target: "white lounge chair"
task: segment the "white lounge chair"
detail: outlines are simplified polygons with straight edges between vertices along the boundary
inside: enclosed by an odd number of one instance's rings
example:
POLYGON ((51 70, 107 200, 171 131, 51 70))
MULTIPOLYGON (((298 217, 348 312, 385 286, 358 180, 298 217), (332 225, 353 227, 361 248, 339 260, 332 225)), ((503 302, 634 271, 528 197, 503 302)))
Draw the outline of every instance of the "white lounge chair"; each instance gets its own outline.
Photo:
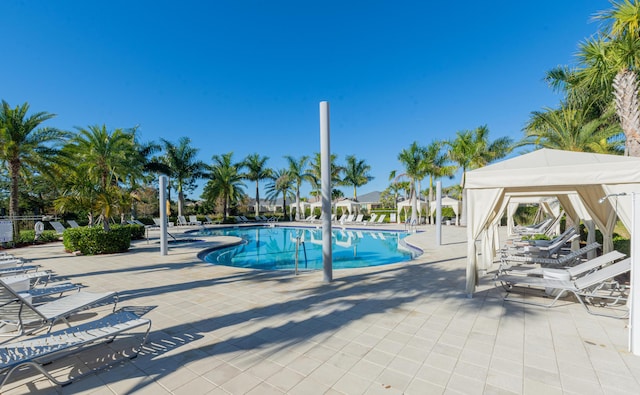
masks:
POLYGON ((522 275, 533 276, 556 279, 575 279, 608 264, 616 261, 627 256, 616 250, 610 252, 586 261, 577 265, 563 268, 533 268, 513 267, 498 273, 495 280, 499 280, 501 275, 522 275))
POLYGON ((550 258, 531 255, 503 255, 501 258, 502 264, 506 266, 511 266, 509 262, 539 264, 548 265, 565 266, 574 264, 581 256, 600 247, 599 243, 595 242, 587 245, 579 249, 557 257, 558 258, 550 258))
POLYGON ((67 220, 67 222, 71 227, 72 228, 78 228, 80 227, 78 223, 76 221, 72 220, 67 220))
POLYGON ((198 220, 196 215, 190 215, 188 224, 191 225, 202 225, 202 222, 198 220))
POLYGON ((513 230, 515 234, 524 235, 537 234, 541 234, 545 232, 550 225, 554 222, 554 218, 548 217, 543 221, 537 224, 526 226, 515 226, 513 230))
MULTIPOLYGON (((8 381, 14 372, 30 367, 35 369, 47 377, 52 383, 63 386, 75 380, 109 366, 108 365, 90 369, 79 375, 63 380, 53 376, 46 368, 49 362, 81 351, 86 347, 92 346, 102 342, 112 342, 116 337, 130 333, 134 329, 146 326, 146 330, 143 335, 140 344, 133 348, 127 357, 131 359, 136 357, 147 339, 151 325, 151 320, 140 317, 131 311, 119 311, 99 319, 61 330, 3 345, 0 349, 0 374, 5 375, 0 385, 0 390, 8 381)), ((87 368, 83 365, 82 371, 87 368)), ((80 371, 73 368, 74 372, 80 371)))
POLYGON ((382 214, 377 218, 376 222, 372 222, 372 224, 379 225, 379 224, 383 224, 386 217, 386 214, 382 214))
POLYGON ((176 224, 179 226, 188 226, 188 222, 184 216, 178 216, 177 219, 178 223, 176 224))
POLYGON ((596 304, 603 306, 626 304, 627 299, 626 288, 610 280, 631 270, 631 258, 622 261, 609 265, 572 281, 548 279, 528 276, 501 276, 499 280, 500 284, 507 292, 503 300, 549 307, 553 307, 558 300, 565 295, 571 292, 590 314, 622 318, 628 316, 628 311, 620 315, 613 315, 595 312, 589 309, 587 303, 596 304), (555 296, 550 303, 538 303, 522 299, 508 298, 514 289, 523 287, 544 290, 547 295, 555 296))
POLYGON ((376 220, 378 215, 375 213, 373 213, 369 219, 369 220, 364 221, 365 224, 373 224, 376 220))
POLYGON ((15 327, 15 331, 1 335, 15 337, 36 332, 45 328, 49 331, 56 322, 62 321, 71 326, 67 320, 69 316, 103 302, 109 299, 113 299, 114 305, 114 312, 117 304, 117 292, 94 293, 90 292, 78 292, 41 305, 35 306, 21 294, 17 292, 0 277, 0 327, 15 327))

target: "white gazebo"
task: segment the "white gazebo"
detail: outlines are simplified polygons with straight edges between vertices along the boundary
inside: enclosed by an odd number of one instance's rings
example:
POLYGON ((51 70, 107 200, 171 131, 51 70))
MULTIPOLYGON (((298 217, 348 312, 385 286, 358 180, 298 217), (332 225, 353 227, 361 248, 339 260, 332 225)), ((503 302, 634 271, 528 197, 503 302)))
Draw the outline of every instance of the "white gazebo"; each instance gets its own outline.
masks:
MULTIPOLYGON (((397 221, 400 222, 400 217, 401 211, 404 211, 405 219, 412 208, 412 199, 407 199, 397 203, 397 221)), ((423 210, 427 211, 427 202, 423 200, 416 199, 416 205, 418 209, 418 216, 420 219, 420 214, 423 210)))
POLYGON ((344 200, 337 201, 334 205, 335 209, 341 208, 351 214, 359 212, 360 208, 360 203, 357 202, 349 199, 342 199, 344 200))
MULTIPOLYGON (((300 201, 300 211, 301 209, 300 218, 304 220, 304 214, 306 209, 310 207, 310 203, 304 201, 300 201)), ((295 210, 296 212, 297 206, 295 200, 294 202, 290 204, 289 208, 290 216, 293 217, 295 210)))
MULTIPOLYGON (((447 196, 441 198, 441 205, 444 207, 451 207, 453 210, 456 217, 455 222, 456 225, 459 225, 459 223, 460 201, 447 196)), ((433 200, 430 204, 430 213, 431 217, 433 217, 437 207, 436 208, 437 201, 433 200)))
POLYGON ((612 234, 618 217, 631 232, 631 193, 640 193, 640 158, 612 155, 541 149, 536 151, 475 170, 466 173, 467 225, 467 257, 466 290, 469 296, 474 292, 478 275, 484 273, 492 265, 499 242, 496 236, 497 225, 511 199, 515 197, 551 196, 557 198, 567 214, 575 224, 587 218, 603 233, 603 252, 613 250, 612 234), (478 255, 475 243, 481 239, 482 256, 478 255))

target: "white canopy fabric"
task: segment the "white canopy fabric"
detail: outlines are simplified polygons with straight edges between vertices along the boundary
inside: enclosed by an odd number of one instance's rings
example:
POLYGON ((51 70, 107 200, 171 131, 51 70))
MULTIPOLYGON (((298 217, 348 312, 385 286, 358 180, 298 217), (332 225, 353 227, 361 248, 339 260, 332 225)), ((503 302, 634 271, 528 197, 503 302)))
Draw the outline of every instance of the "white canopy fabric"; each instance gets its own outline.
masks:
MULTIPOLYGON (((304 215, 306 208, 310 207, 310 203, 304 201, 300 201, 300 211, 301 209, 300 217, 304 219, 304 215)), ((289 207, 290 211, 290 215, 294 215, 293 214, 297 209, 296 202, 294 201, 295 202, 291 203, 289 207)))
MULTIPOLYGON (((397 219, 399 222, 401 211, 404 210, 405 212, 405 218, 407 218, 407 212, 412 209, 412 203, 411 199, 408 199, 397 203, 397 219)), ((427 202, 423 200, 417 199, 416 199, 418 211, 420 212, 423 210, 427 210, 427 202)))
POLYGON ((346 199, 339 201, 335 203, 334 207, 337 209, 338 208, 342 208, 343 210, 347 210, 350 215, 354 212, 358 212, 360 208, 360 203, 357 202, 352 200, 346 199))
POLYGON ((612 235, 616 219, 616 213, 627 229, 631 232, 631 193, 640 191, 640 158, 547 149, 542 149, 478 169, 466 173, 467 229, 468 246, 467 254, 466 290, 469 296, 475 291, 478 273, 486 271, 492 264, 497 244, 495 237, 495 227, 510 199, 516 196, 554 196, 571 207, 571 199, 578 199, 584 206, 576 211, 575 207, 568 215, 577 217, 577 211, 583 209, 603 234, 603 251, 607 252, 613 249, 612 235), (482 259, 477 258, 476 241, 482 237, 482 259), (600 199, 608 194, 626 193, 626 196, 611 197, 600 203, 600 199))
MULTIPOLYGON (((446 206, 452 208, 456 217, 456 225, 458 222, 460 207, 461 202, 448 196, 444 196, 441 200, 441 204, 444 208, 446 206)), ((436 210, 437 200, 430 201, 430 215, 433 216, 436 210)))

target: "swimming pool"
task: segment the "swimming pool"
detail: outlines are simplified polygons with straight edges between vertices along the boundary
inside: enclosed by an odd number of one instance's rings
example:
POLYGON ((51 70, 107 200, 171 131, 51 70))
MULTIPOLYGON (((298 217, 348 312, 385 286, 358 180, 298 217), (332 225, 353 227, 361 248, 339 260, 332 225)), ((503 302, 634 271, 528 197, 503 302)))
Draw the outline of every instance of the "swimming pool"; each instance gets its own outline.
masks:
MULTIPOLYGON (((198 231, 198 235, 224 235, 240 237, 244 240, 243 244, 211 251, 202 258, 207 262, 220 265, 267 270, 294 270, 295 263, 296 240, 298 236, 305 243, 300 244, 298 270, 313 270, 322 269, 322 229, 282 227, 245 227, 241 228, 211 229, 198 231)), ((407 233, 357 230, 346 230, 334 229, 332 233, 332 252, 334 269, 374 266, 411 260, 421 254, 417 249, 407 246, 403 240, 407 233)))

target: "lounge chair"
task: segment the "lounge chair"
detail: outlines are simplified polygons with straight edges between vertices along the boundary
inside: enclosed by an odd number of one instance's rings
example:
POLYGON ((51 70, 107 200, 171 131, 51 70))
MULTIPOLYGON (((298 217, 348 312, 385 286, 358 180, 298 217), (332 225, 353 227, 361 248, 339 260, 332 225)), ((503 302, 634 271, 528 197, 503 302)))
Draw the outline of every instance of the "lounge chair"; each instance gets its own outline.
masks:
POLYGON ((609 265, 572 281, 548 279, 538 277, 522 276, 501 276, 498 281, 507 292, 503 300, 537 305, 545 307, 553 307, 560 298, 570 293, 574 295, 590 314, 621 318, 628 316, 628 311, 620 315, 597 313, 589 309, 587 302, 593 305, 608 306, 626 304, 627 299, 626 288, 611 280, 615 277, 631 270, 631 258, 609 265), (550 303, 537 303, 525 300, 514 299, 508 297, 515 288, 536 288, 545 291, 547 295, 555 296, 550 303))
POLYGON ((545 232, 550 225, 554 222, 554 218, 550 217, 537 224, 526 226, 515 226, 513 230, 515 234, 523 235, 530 234, 540 234, 545 232))
POLYGON ((383 224, 386 217, 386 214, 383 214, 378 217, 377 218, 376 222, 372 222, 372 224, 376 225, 383 224))
POLYGON ((67 222, 71 227, 72 228, 78 228, 80 227, 78 223, 76 221, 72 220, 67 220, 67 222))
POLYGON ((366 224, 371 224, 375 222, 377 218, 377 214, 375 213, 373 213, 369 219, 369 220, 363 222, 366 224))
POLYGON ((200 221, 198 220, 196 215, 190 215, 188 224, 191 225, 202 225, 202 221, 200 221))
POLYGON ((178 223, 176 224, 179 226, 188 226, 188 222, 184 216, 178 216, 177 219, 178 223))
POLYGON ((354 219, 353 223, 355 223, 360 224, 364 222, 363 220, 364 218, 364 214, 358 214, 356 218, 354 219))
POLYGON ((506 270, 496 276, 496 279, 499 279, 501 275, 520 275, 535 276, 553 279, 575 279, 583 275, 598 269, 603 266, 616 261, 625 257, 627 255, 615 250, 584 262, 574 266, 563 268, 528 268, 520 271, 517 267, 506 270))
POLYGON ((66 228, 59 222, 57 221, 50 221, 50 223, 54 229, 58 234, 63 234, 66 228))
POLYGON ((549 265, 562 266, 573 265, 583 255, 600 247, 599 243, 595 242, 587 245, 579 249, 563 255, 561 255, 556 258, 550 258, 531 255, 503 255, 501 259, 503 266, 511 266, 509 262, 525 263, 549 265))
POLYGON ((35 306, 21 294, 17 292, 0 277, 0 327, 15 327, 15 331, 1 335, 15 337, 36 332, 45 328, 50 331, 55 323, 62 321, 71 326, 67 320, 70 315, 111 299, 114 301, 114 312, 117 304, 117 292, 94 293, 90 292, 78 292, 41 305, 35 306))
MULTIPOLYGON (((150 331, 151 323, 149 319, 142 318, 130 311, 118 311, 97 320, 46 334, 3 345, 0 349, 0 374, 4 374, 4 378, 0 384, 0 391, 15 371, 30 367, 34 368, 55 384, 63 386, 75 380, 109 366, 109 365, 91 369, 77 376, 61 381, 46 370, 47 363, 68 355, 77 353, 88 347, 104 342, 112 342, 116 337, 130 333, 134 329, 146 326, 141 343, 131 350, 133 354, 126 356, 131 359, 136 357, 144 344, 150 331)), ((108 361, 112 358, 103 358, 108 361)))
POLYGON ((542 257, 551 257, 560 251, 566 244, 579 237, 579 235, 574 233, 568 233, 561 237, 556 238, 552 243, 545 245, 525 245, 518 248, 511 248, 503 251, 503 254, 512 255, 528 255, 542 257))
MULTIPOLYGON (((154 225, 158 227, 162 226, 161 225, 161 221, 160 218, 153 218, 154 225)), ((170 227, 174 226, 174 223, 168 221, 167 224, 170 227)))

